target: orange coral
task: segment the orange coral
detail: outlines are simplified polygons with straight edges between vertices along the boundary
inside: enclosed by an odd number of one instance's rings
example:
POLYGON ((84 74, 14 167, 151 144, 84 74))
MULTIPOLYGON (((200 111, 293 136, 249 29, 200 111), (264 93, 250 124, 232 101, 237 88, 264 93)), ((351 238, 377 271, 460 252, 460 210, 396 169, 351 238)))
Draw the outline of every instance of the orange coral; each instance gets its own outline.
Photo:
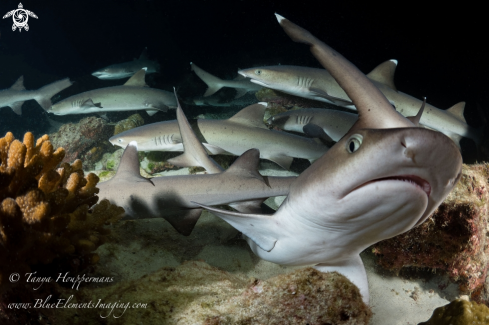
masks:
POLYGON ((99 179, 96 175, 91 173, 84 178, 81 161, 77 160, 72 164, 64 163, 56 169, 66 154, 63 148, 54 149, 46 134, 35 142, 32 133, 26 133, 22 144, 9 132, 0 142, 0 292, 8 287, 8 277, 12 272, 23 274, 29 271, 31 265, 41 263, 48 264, 55 258, 75 254, 95 264, 98 260, 98 256, 92 252, 105 241, 110 231, 104 226, 118 220, 123 212, 122 208, 115 206, 105 199, 90 209, 98 201, 96 185, 99 179))

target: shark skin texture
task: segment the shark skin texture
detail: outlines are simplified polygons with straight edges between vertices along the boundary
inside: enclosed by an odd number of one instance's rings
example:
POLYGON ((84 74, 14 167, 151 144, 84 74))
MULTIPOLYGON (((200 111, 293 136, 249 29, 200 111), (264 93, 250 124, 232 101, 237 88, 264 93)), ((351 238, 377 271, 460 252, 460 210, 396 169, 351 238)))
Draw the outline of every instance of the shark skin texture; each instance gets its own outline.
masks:
MULTIPOLYGON (((246 69, 238 71, 240 75, 250 78, 252 82, 262 86, 278 90, 289 94, 329 103, 349 109, 356 110, 349 97, 327 70, 307 67, 282 65, 280 66, 269 66, 246 69)), ((464 115, 465 102, 460 102, 446 110, 441 110, 428 103, 420 122, 424 126, 439 131, 450 137, 454 142, 459 143, 462 137, 470 138, 478 145, 481 140, 481 130, 474 129, 467 124, 464 115)), ((385 96, 394 108, 406 117, 416 115, 423 101, 397 90, 394 83, 394 76, 397 65, 397 60, 389 60, 377 66, 367 76, 373 83, 385 96)))
POLYGON ((151 116, 160 111, 165 112, 170 108, 176 108, 176 103, 174 95, 170 92, 163 90, 149 87, 145 82, 146 69, 141 69, 121 86, 117 86, 101 88, 88 91, 68 97, 56 103, 46 110, 49 113, 56 115, 83 114, 112 112, 121 111, 144 110, 151 116))
POLYGON ((26 90, 24 86, 24 79, 22 75, 10 88, 6 89, 0 90, 0 107, 10 106, 17 115, 22 115, 22 106, 24 101, 33 99, 37 101, 41 107, 42 107, 46 110, 50 108, 52 104, 51 99, 55 94, 72 85, 72 82, 67 78, 57 81, 42 87, 37 90, 26 90))
POLYGON ((170 160, 172 164, 183 166, 204 166, 209 174, 157 177, 150 179, 140 176, 137 142, 130 142, 125 149, 115 176, 108 181, 98 184, 99 192, 99 197, 108 199, 113 203, 123 207, 125 211, 124 219, 128 220, 144 218, 164 218, 178 231, 184 235, 190 235, 203 210, 192 201, 204 202, 210 205, 218 205, 227 204, 241 212, 253 212, 262 211, 261 206, 264 200, 270 197, 287 195, 291 183, 297 177, 264 177, 259 174, 259 150, 251 149, 244 153, 225 171, 213 160, 207 154, 204 147, 197 138, 186 118, 178 102, 177 113, 178 123, 185 152, 181 155, 170 160))
MULTIPOLYGON (((283 168, 288 170, 294 158, 300 158, 307 159, 312 162, 317 159, 327 151, 329 147, 308 138, 279 131, 269 130, 263 121, 266 105, 265 103, 257 103, 244 108, 229 119, 224 120, 202 119, 197 120, 194 125, 195 130, 199 135, 205 147, 210 154, 229 154, 239 156, 252 147, 260 150, 260 158, 271 160, 283 168)), ((108 139, 113 144, 124 148, 130 141, 137 141, 139 151, 183 151, 176 121, 164 121, 146 125, 123 132, 108 139)))
POLYGON ((304 29, 277 14, 280 25, 293 41, 309 45, 312 53, 325 69, 329 71, 357 108, 359 117, 348 133, 299 176, 291 185, 289 195, 274 215, 247 214, 222 210, 200 204, 242 232, 253 252, 262 259, 283 265, 312 265, 320 271, 336 271, 346 276, 359 288, 365 302, 369 303, 368 283, 364 266, 358 254, 374 243, 403 233, 425 221, 445 198, 461 177, 462 158, 456 144, 442 133, 419 127, 419 123, 424 105, 415 117, 408 119, 394 110, 389 102, 376 85, 344 57, 304 29))
POLYGON ((132 76, 140 70, 145 68, 147 74, 159 72, 160 68, 158 62, 148 59, 146 52, 147 52, 146 47, 142 52, 139 58, 132 61, 117 64, 113 64, 92 73, 92 75, 100 79, 107 80, 111 80, 127 78, 132 76))

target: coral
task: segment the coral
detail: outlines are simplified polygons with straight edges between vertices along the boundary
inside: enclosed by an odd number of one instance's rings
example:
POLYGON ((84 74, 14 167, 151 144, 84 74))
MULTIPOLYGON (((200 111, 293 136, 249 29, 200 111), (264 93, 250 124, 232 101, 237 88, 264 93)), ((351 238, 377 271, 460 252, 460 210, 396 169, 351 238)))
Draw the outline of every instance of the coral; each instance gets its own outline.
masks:
POLYGON ((72 163, 77 159, 82 159, 84 170, 91 170, 96 161, 100 160, 102 155, 106 152, 115 150, 108 140, 112 133, 112 128, 107 125, 106 121, 100 118, 92 117, 88 117, 75 124, 71 123, 61 126, 58 132, 50 135, 51 142, 54 147, 63 147, 66 153, 62 162, 72 163))
POLYGON ((485 305, 461 299, 458 299, 453 301, 449 304, 435 309, 432 316, 428 321, 417 324, 419 325, 470 325, 474 324, 485 325, 489 325, 489 308, 485 305))
POLYGON ((54 149, 46 134, 35 142, 32 133, 25 133, 23 143, 14 139, 12 133, 8 133, 0 141, 0 292, 9 287, 8 275, 12 273, 24 274, 30 271, 32 265, 50 263, 56 258, 70 256, 78 256, 92 264, 98 262, 98 254, 91 253, 105 241, 110 231, 104 226, 119 219, 124 209, 115 206, 104 200, 94 206, 98 201, 96 185, 99 179, 94 173, 84 176, 81 160, 76 160, 73 164, 63 163, 57 168, 66 153, 63 148, 54 149))
POLYGON ((119 121, 115 126, 113 135, 116 135, 125 131, 128 130, 138 127, 144 124, 144 119, 137 113, 130 116, 126 119, 119 121))
POLYGON ((388 269, 398 271, 404 267, 423 267, 445 271, 452 280, 459 281, 460 288, 464 293, 471 294, 473 299, 478 300, 485 281, 488 269, 488 258, 489 248, 486 234, 488 227, 488 207, 489 197, 488 190, 489 164, 479 164, 477 165, 463 165, 461 180, 447 198, 426 222, 404 234, 381 242, 373 246, 373 252, 379 256, 378 263, 388 269))
MULTIPOLYGON (((191 261, 174 268, 167 267, 136 280, 122 282, 103 288, 84 288, 75 293, 74 303, 87 302, 95 297, 105 303, 113 302, 145 304, 146 307, 129 308, 124 312, 124 308, 115 308, 111 314, 119 318, 106 317, 107 324, 134 324, 138 323, 151 324, 242 324, 308 324, 312 325, 327 324, 368 324, 371 314, 369 307, 364 304, 357 288, 349 280, 335 272, 323 273, 311 268, 302 269, 263 281, 237 274, 232 274, 210 266, 203 262, 191 261)), ((99 312, 106 316, 111 310, 94 311, 82 308, 76 309, 63 308, 58 316, 62 319, 72 320, 75 313, 84 324, 99 324, 100 319, 99 312)), ((73 294, 71 290, 66 292, 66 297, 73 294)))

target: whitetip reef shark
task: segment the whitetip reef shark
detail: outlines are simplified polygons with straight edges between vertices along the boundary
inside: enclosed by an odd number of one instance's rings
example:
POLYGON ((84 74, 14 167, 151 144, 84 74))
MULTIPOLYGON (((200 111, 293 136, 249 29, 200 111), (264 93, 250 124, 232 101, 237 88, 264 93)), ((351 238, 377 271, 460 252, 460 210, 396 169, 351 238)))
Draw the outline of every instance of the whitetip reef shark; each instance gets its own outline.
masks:
MULTIPOLYGON (((294 157, 306 159, 313 161, 317 159, 328 150, 328 147, 312 139, 280 131, 269 130, 263 121, 263 117, 266 109, 266 103, 257 103, 244 108, 229 119, 220 120, 208 119, 198 119, 193 123, 194 129, 210 154, 229 154, 239 156, 252 147, 260 150, 260 158, 271 160, 285 169, 289 169, 294 157)), ((142 126, 117 134, 108 140, 113 144, 124 148, 130 142, 135 140, 138 144, 138 151, 182 151, 181 139, 179 134, 177 121, 163 121, 142 126)))
POLYGON ((192 201, 203 202, 210 205, 228 204, 239 211, 248 212, 255 211, 261 211, 261 204, 269 197, 287 195, 291 182, 297 177, 269 177, 263 176, 258 172, 259 162, 259 151, 251 148, 242 155, 225 171, 208 156, 204 148, 194 133, 178 103, 177 113, 178 123, 185 152, 181 155, 170 160, 170 163, 181 166, 203 166, 210 174, 195 175, 166 176, 149 179, 140 176, 137 141, 131 141, 124 151, 116 175, 108 181, 98 184, 99 192, 98 197, 109 199, 113 204, 121 206, 125 209, 124 219, 152 218, 161 217, 166 219, 176 230, 185 235, 189 235, 193 229, 202 212, 201 208, 192 201))
POLYGON ((92 75, 100 79, 109 80, 127 78, 132 76, 141 69, 146 68, 146 72, 147 74, 159 72, 160 67, 158 62, 148 59, 147 54, 147 49, 145 48, 142 52, 139 58, 132 61, 117 64, 113 64, 92 73, 92 75))
POLYGON ((409 119, 396 112, 386 98, 371 81, 343 56, 305 30, 276 13, 279 23, 293 41, 307 44, 322 66, 330 72, 358 109, 359 119, 344 137, 300 175, 291 185, 289 195, 274 215, 247 214, 222 210, 200 204, 242 232, 253 252, 261 258, 282 265, 311 265, 323 272, 336 271, 346 276, 359 288, 365 302, 369 302, 368 282, 364 266, 359 253, 376 242, 399 235, 424 222, 445 198, 459 180, 462 167, 462 158, 456 144, 442 133, 418 127, 420 113, 409 119))
MULTIPOLYGON (((279 65, 244 69, 237 72, 243 76, 250 78, 253 83, 297 96, 325 102, 350 109, 355 110, 355 107, 348 96, 329 72, 323 69, 295 66, 279 65)), ((424 126, 444 133, 458 144, 463 136, 469 138, 480 144, 482 130, 476 130, 467 124, 463 115, 465 103, 461 102, 446 110, 438 109, 432 105, 426 104, 420 123, 424 126)), ((396 110, 405 116, 416 116, 422 101, 397 90, 394 84, 394 76, 397 65, 397 60, 390 60, 381 64, 371 71, 367 76, 384 95, 396 110)))
POLYGON ((203 96, 205 97, 210 96, 215 93, 222 88, 225 87, 235 88, 236 92, 235 99, 243 96, 248 92, 253 91, 257 91, 263 88, 260 86, 243 77, 239 76, 234 80, 223 80, 205 71, 193 63, 191 61, 191 70, 195 72, 200 79, 205 82, 208 87, 206 91, 203 96))
POLYGON ((120 111, 145 110, 149 115, 153 115, 159 111, 165 112, 170 108, 176 108, 176 101, 174 95, 170 92, 161 89, 149 88, 145 81, 145 69, 141 69, 128 80, 124 85, 95 89, 71 96, 56 103, 45 111, 57 115, 98 113, 120 111))
POLYGON ((37 90, 26 90, 23 83, 24 79, 22 75, 10 88, 6 89, 0 90, 0 107, 10 106, 15 114, 22 115, 22 106, 24 101, 33 99, 37 101, 45 110, 51 107, 52 103, 50 98, 54 96, 57 93, 72 85, 72 82, 67 78, 57 81, 42 87, 37 90))

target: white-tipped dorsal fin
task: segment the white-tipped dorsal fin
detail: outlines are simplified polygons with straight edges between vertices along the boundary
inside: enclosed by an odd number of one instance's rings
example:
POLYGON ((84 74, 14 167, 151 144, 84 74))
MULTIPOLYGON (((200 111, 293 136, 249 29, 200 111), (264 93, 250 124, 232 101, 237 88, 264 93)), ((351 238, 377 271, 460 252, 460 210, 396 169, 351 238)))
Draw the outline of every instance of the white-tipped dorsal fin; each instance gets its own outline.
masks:
POLYGON ((371 79, 387 86, 392 89, 397 91, 394 82, 394 78, 395 72, 398 62, 397 60, 391 60, 384 62, 379 65, 370 72, 367 77, 371 79))
POLYGON ((145 82, 145 76, 147 68, 142 68, 142 69, 135 73, 124 85, 125 86, 133 86, 144 87, 148 87, 148 86, 145 82))
POLYGON ((203 167, 210 173, 219 173, 223 171, 222 167, 216 163, 213 159, 208 156, 206 150, 193 131, 182 109, 177 96, 175 88, 174 87, 174 92, 177 103, 177 119, 182 140, 184 148, 184 154, 168 160, 169 163, 184 167, 199 166, 203 167))
POLYGON ((25 88, 23 84, 24 79, 23 76, 20 76, 16 81, 10 88, 12 90, 25 90, 25 88))
POLYGON ((459 102, 448 109, 447 112, 449 113, 461 121, 463 121, 465 124, 466 122, 464 115, 465 102, 459 102))
POLYGON ((229 119, 229 121, 252 127, 267 128, 263 120, 265 110, 267 106, 262 103, 257 103, 244 108, 229 119))
POLYGON ((207 206, 195 202, 191 202, 208 210, 212 213, 219 217, 241 232, 256 244, 260 248, 268 252, 273 249, 277 241, 278 235, 275 230, 278 228, 274 221, 273 215, 247 214, 241 213, 218 209, 207 206))

